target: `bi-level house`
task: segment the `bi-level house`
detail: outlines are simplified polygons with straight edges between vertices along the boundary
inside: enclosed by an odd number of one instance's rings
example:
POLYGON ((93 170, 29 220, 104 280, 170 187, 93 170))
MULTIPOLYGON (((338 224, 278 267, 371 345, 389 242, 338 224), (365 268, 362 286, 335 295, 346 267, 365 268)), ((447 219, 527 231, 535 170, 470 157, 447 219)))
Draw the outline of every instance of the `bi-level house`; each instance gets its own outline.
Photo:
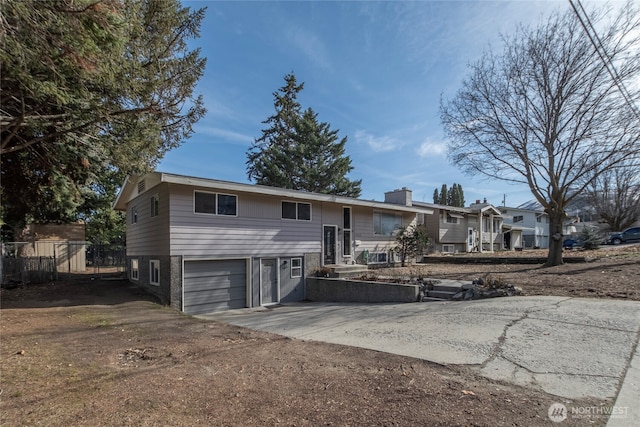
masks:
POLYGON ((445 253, 474 252, 491 252, 504 249, 504 228, 500 211, 485 201, 482 204, 479 200, 467 207, 457 207, 419 202, 413 202, 413 206, 425 207, 434 211, 433 215, 423 216, 423 222, 426 228, 428 236, 432 238, 436 250, 445 253))
POLYGON ((243 307, 254 307, 282 302, 299 301, 305 299, 305 278, 325 266, 391 262, 398 227, 415 224, 416 220, 433 214, 433 209, 423 206, 413 206, 410 199, 402 199, 391 194, 382 202, 170 174, 155 172, 142 176, 129 176, 123 186, 113 207, 127 213, 127 259, 130 279, 151 290, 174 308, 193 314, 243 307))
POLYGON ((528 204, 528 206, 522 205, 516 208, 508 207, 499 207, 504 219, 505 225, 522 231, 522 247, 527 248, 536 248, 547 249, 549 246, 549 218, 541 206, 528 204))

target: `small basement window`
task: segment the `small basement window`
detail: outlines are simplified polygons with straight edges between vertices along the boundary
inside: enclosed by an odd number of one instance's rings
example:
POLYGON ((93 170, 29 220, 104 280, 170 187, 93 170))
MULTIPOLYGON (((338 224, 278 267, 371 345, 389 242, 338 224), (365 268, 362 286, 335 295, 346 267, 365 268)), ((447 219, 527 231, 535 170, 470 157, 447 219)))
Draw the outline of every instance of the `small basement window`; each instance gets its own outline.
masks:
POLYGON ((371 264, 383 264, 388 262, 387 252, 371 252, 373 253, 369 253, 368 263, 371 264))
POLYGON ((160 275, 159 277, 160 269, 160 264, 159 260, 150 260, 149 279, 150 284, 153 285, 159 286, 160 284, 160 275))
POLYGON ((302 258, 292 258, 291 261, 291 278, 298 278, 302 276, 302 258))
POLYGON ((138 280, 139 278, 139 270, 138 259, 131 259, 130 264, 130 276, 132 280, 138 280))

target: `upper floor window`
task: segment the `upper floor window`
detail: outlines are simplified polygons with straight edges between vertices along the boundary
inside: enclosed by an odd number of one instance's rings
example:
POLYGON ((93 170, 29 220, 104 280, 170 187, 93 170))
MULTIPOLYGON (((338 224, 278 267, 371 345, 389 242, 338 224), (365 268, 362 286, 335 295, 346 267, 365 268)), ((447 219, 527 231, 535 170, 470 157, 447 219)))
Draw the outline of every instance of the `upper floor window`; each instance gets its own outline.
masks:
POLYGON ((155 217, 159 215, 159 195, 156 194, 151 197, 150 202, 150 215, 151 217, 155 217))
POLYGON ((402 219, 401 215, 381 212, 373 212, 374 234, 381 235, 392 235, 395 230, 399 229, 402 225, 402 219))
POLYGON ((296 202, 282 201, 282 219, 289 219, 302 220, 311 221, 311 204, 309 203, 296 202))
POLYGON ((237 216, 237 196, 233 195, 221 194, 198 191, 194 191, 194 213, 212 214, 232 216, 237 216))
POLYGON ((523 222, 524 218, 522 215, 518 215, 520 216, 514 216, 513 218, 513 222, 516 223, 523 222))
POLYGON ((131 210, 131 218, 130 220, 131 224, 136 224, 138 221, 138 216, 137 207, 132 207, 131 210))

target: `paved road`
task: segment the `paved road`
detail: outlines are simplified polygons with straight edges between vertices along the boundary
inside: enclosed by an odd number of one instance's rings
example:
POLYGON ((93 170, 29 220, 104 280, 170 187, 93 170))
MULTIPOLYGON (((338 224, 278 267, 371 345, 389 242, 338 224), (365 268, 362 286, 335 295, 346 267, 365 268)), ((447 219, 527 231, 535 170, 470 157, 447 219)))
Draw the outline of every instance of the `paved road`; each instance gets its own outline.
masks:
POLYGON ((529 387, 538 387, 549 393, 566 398, 583 398, 618 399, 616 405, 628 408, 625 417, 617 420, 611 418, 608 426, 640 425, 640 356, 634 357, 640 336, 640 302, 557 297, 511 297, 467 302, 393 304, 362 304, 302 303, 269 308, 234 310, 199 317, 297 338, 355 346, 419 358, 439 363, 467 365, 478 370, 483 376, 529 387))

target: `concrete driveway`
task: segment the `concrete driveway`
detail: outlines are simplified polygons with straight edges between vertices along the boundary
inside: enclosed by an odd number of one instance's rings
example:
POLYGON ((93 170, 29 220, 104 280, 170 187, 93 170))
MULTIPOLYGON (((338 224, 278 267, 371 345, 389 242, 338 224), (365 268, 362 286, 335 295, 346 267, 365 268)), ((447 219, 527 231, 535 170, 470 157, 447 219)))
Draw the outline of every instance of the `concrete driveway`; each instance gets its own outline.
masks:
MULTIPOLYGON (((529 387, 538 387, 549 393, 566 398, 584 398, 617 399, 616 405, 629 408, 620 425, 640 425, 640 356, 634 356, 640 335, 640 302, 556 297, 509 297, 466 302, 387 304, 300 303, 270 308, 234 310, 199 317, 306 340, 314 340, 360 347, 428 360, 438 363, 468 365, 487 377, 529 387)), ((613 417, 608 425, 615 425, 613 417)))

